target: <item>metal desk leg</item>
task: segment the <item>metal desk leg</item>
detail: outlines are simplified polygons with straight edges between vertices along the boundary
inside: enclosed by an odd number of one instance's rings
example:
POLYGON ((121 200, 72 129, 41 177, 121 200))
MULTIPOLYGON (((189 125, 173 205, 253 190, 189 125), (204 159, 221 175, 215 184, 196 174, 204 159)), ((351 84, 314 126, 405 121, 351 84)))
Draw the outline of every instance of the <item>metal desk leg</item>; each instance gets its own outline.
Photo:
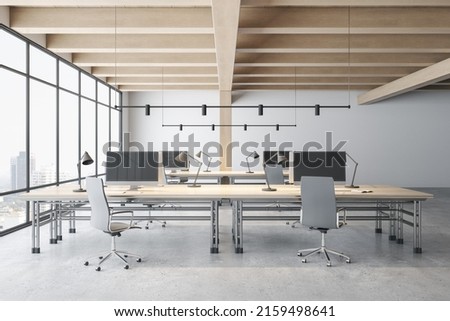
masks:
POLYGON ((397 206, 397 243, 399 244, 403 244, 403 203, 398 203, 397 206))
POLYGON ((32 253, 40 253, 40 239, 39 230, 40 228, 39 223, 40 225, 39 218, 40 214, 39 205, 40 207, 39 202, 35 201, 32 201, 32 253))
POLYGON ((235 253, 243 253, 243 227, 242 210, 243 206, 242 201, 233 201, 233 205, 234 227, 233 225, 234 231, 234 237, 235 253))
POLYGON ((59 201, 57 204, 56 218, 57 218, 56 224, 57 234, 57 236, 56 237, 58 241, 61 241, 62 239, 62 213, 63 207, 59 201))
POLYGON ((50 221, 49 225, 50 231, 50 241, 49 239, 50 244, 57 244, 56 231, 56 220, 57 222, 56 213, 56 209, 55 204, 53 201, 50 205, 50 212, 49 217, 50 221))
POLYGON ((413 218, 413 247, 414 245, 413 252, 416 253, 422 253, 421 240, 421 226, 422 206, 421 201, 414 201, 413 218))
POLYGON ((376 219, 375 224, 375 233, 382 233, 382 220, 380 219, 381 215, 379 208, 381 203, 377 202, 376 219))
POLYGON ((69 226, 69 233, 76 233, 75 222, 75 211, 72 210, 70 213, 69 226))
POLYGON ((390 209, 389 214, 390 219, 389 224, 390 222, 390 227, 389 240, 391 241, 395 241, 396 239, 396 204, 392 202, 391 202, 389 206, 390 209))
POLYGON ((211 241, 210 248, 210 253, 218 253, 219 251, 219 245, 218 247, 219 241, 219 210, 218 201, 211 201, 211 230, 210 243, 211 241))

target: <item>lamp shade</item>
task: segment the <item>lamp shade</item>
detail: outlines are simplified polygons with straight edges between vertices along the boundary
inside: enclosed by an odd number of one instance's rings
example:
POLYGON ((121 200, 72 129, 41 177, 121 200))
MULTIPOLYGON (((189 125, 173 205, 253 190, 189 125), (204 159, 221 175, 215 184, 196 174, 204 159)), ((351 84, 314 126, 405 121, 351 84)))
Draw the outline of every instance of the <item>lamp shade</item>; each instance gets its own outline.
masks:
POLYGON ((248 156, 251 157, 254 159, 258 159, 260 157, 258 153, 255 151, 253 152, 248 156))
POLYGON ((277 162, 279 164, 281 164, 287 161, 288 160, 286 156, 279 154, 278 153, 277 162))
POLYGON ((87 151, 85 151, 81 159, 80 160, 80 164, 85 165, 89 165, 93 163, 94 162, 92 158, 90 156, 87 151))
POLYGON ((186 152, 184 151, 180 153, 176 156, 175 160, 178 162, 186 162, 188 160, 188 156, 186 152))

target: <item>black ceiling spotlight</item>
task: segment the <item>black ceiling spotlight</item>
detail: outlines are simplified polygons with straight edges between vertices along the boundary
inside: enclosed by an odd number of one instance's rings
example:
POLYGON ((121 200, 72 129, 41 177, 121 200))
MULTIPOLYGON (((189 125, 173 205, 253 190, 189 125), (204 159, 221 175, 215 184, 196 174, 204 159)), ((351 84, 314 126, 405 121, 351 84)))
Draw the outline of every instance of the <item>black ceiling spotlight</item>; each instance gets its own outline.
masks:
POLYGON ((215 131, 215 124, 212 124, 212 131, 215 131))
POLYGON ((202 106, 202 116, 206 116, 207 114, 207 106, 208 105, 204 104, 202 106))
POLYGON ((263 115, 263 106, 264 105, 260 104, 258 106, 258 115, 261 116, 263 115))
POLYGON ((179 126, 179 130, 182 131, 183 131, 183 124, 180 124, 179 126))
POLYGON ((321 105, 317 104, 315 106, 315 116, 320 116, 320 106, 321 105))
POLYGON ((247 131, 247 124, 244 124, 244 131, 247 131))
POLYGON ((145 106, 145 115, 148 116, 150 115, 150 105, 148 104, 146 105, 145 106))
POLYGON ((276 131, 279 131, 280 127, 280 125, 278 124, 276 124, 276 131))

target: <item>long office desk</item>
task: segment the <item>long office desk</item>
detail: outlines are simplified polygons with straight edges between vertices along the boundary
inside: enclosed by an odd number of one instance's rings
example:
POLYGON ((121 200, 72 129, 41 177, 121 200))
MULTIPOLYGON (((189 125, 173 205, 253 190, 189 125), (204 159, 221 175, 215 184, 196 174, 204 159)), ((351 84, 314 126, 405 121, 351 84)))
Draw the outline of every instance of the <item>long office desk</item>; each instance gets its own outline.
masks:
MULTIPOLYGON (((243 221, 247 218, 243 215, 247 204, 256 204, 261 205, 258 210, 274 211, 274 208, 266 205, 276 202, 292 204, 293 207, 280 207, 276 210, 294 210, 298 212, 290 219, 296 219, 301 205, 301 188, 296 185, 287 185, 275 186, 278 191, 270 192, 262 191, 261 185, 207 185, 194 189, 180 183, 180 185, 151 186, 143 187, 137 190, 130 190, 128 186, 112 186, 105 189, 106 196, 111 204, 124 205, 131 205, 132 210, 150 210, 144 204, 163 204, 177 202, 181 204, 188 203, 184 210, 196 210, 201 209, 209 211, 209 215, 202 218, 210 220, 210 253, 218 253, 219 247, 219 208, 221 204, 232 203, 232 213, 233 217, 232 232, 236 253, 242 253, 244 236, 243 221), (197 204, 208 204, 200 208, 197 204), (193 202, 194 206, 189 206, 189 202, 193 202)), ((413 252, 422 253, 422 239, 421 235, 422 219, 422 202, 433 197, 433 195, 399 187, 371 185, 363 186, 359 189, 349 189, 342 186, 336 185, 336 197, 339 207, 357 211, 372 210, 377 214, 369 219, 376 221, 376 231, 381 231, 381 221, 386 217, 382 214, 387 212, 387 217, 390 222, 390 239, 403 244, 403 224, 413 227, 413 252), (407 220, 404 215, 411 217, 412 221, 407 220), (370 193, 361 193, 365 190, 370 190, 370 193), (407 205, 411 205, 411 210, 406 209, 407 205)), ((56 243, 59 238, 58 232, 62 228, 57 224, 63 213, 70 213, 71 218, 75 219, 73 211, 88 210, 87 193, 76 193, 72 191, 76 186, 72 185, 63 185, 33 191, 20 195, 21 200, 32 202, 32 253, 40 253, 40 232, 42 213, 47 213, 50 225, 51 237, 50 243, 56 243)), ((149 216, 135 216, 135 220, 149 220, 149 216)), ((259 219, 271 219, 270 215, 259 219)), ((185 219, 196 219, 194 216, 185 219)))

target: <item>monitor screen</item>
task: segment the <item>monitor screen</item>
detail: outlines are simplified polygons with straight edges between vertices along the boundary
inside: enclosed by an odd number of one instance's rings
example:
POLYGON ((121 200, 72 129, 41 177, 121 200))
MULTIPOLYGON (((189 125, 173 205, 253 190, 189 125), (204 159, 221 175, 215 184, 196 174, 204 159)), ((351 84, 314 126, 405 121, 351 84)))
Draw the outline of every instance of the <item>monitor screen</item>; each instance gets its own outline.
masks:
POLYGON ((183 162, 175 159, 182 151, 162 151, 162 163, 165 169, 187 169, 189 168, 189 164, 188 160, 187 160, 183 162))
POLYGON ((107 152, 106 171, 106 180, 108 183, 125 184, 137 184, 135 185, 158 182, 158 152, 147 151, 149 152, 107 152))
POLYGON ((264 151, 263 154, 263 162, 264 164, 273 165, 277 163, 277 156, 275 156, 277 153, 286 157, 287 161, 286 161, 281 164, 283 168, 285 168, 289 167, 290 155, 290 151, 264 151), (272 159, 270 158, 273 157, 272 159))
POLYGON ((346 152, 324 151, 304 151, 302 152, 294 152, 294 158, 293 162, 294 172, 294 181, 296 182, 300 181, 302 176, 317 176, 332 177, 336 181, 346 181, 346 152))

